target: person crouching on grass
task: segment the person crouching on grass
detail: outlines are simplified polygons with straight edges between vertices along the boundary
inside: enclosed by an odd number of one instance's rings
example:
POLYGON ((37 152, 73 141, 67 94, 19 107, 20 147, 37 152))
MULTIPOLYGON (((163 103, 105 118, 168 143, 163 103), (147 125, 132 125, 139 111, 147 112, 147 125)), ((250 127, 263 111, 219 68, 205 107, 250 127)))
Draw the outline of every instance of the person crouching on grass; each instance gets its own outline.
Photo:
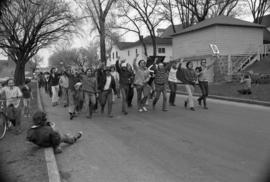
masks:
POLYGON ((35 144, 40 147, 53 147, 55 153, 61 153, 62 151, 60 144, 63 143, 69 144, 73 144, 79 139, 83 136, 81 131, 77 133, 77 134, 73 136, 68 134, 65 134, 61 135, 60 132, 56 131, 54 127, 54 123, 50 122, 47 121, 47 116, 45 112, 41 111, 36 111, 33 116, 33 124, 29 130, 28 128, 27 135, 27 140, 35 144))

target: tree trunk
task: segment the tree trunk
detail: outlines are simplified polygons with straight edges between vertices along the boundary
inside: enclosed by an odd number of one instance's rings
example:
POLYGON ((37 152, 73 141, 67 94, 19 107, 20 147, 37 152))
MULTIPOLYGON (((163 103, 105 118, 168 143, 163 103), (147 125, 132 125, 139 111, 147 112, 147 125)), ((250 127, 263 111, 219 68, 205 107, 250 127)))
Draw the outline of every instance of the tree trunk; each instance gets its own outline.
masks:
POLYGON ((16 66, 14 76, 15 85, 18 86, 22 85, 25 81, 25 64, 18 61, 16 64, 16 66))
POLYGON ((139 39, 143 46, 144 50, 144 54, 147 58, 148 57, 147 48, 143 38, 143 36, 139 35, 139 39))
POLYGON ((153 50, 153 56, 155 57, 157 55, 157 51, 156 38, 154 35, 151 35, 152 42, 153 50))
POLYGON ((101 61, 105 63, 106 66, 107 62, 106 55, 106 51, 105 36, 105 32, 106 34, 105 29, 105 21, 102 21, 101 19, 100 26, 100 49, 101 61))

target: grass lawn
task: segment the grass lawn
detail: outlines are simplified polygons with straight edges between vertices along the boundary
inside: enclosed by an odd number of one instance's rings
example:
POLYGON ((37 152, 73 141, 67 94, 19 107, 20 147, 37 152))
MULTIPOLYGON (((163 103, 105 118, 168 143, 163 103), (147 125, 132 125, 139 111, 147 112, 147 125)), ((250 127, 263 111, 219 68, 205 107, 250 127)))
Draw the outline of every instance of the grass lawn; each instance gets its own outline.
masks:
MULTIPOLYGON (((221 84, 213 84, 209 85, 209 95, 214 95, 221 96, 238 98, 245 99, 257 100, 262 101, 266 101, 270 102, 270 84, 257 84, 259 85, 252 84, 252 94, 250 95, 242 95, 237 92, 238 89, 241 89, 241 85, 238 83, 225 83, 221 84)), ((195 93, 200 94, 201 92, 199 86, 196 86, 195 89, 195 93)), ((184 91, 185 93, 185 89, 183 85, 179 85, 178 88, 179 91, 184 91)))

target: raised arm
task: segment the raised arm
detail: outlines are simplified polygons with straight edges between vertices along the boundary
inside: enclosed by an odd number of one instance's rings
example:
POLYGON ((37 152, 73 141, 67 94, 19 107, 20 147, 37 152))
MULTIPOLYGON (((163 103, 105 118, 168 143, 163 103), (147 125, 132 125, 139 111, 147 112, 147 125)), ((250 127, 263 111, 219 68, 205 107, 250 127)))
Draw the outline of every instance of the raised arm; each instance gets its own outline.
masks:
POLYGON ((137 59, 139 55, 140 54, 136 54, 136 56, 133 61, 133 67, 136 72, 138 71, 137 60, 137 59))

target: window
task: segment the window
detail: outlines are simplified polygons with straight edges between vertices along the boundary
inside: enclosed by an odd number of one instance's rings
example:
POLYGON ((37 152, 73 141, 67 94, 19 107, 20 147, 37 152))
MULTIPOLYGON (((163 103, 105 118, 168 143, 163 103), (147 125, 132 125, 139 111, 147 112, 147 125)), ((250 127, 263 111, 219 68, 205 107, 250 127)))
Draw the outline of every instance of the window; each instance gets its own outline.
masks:
POLYGON ((128 49, 128 56, 130 56, 130 51, 128 49))
POLYGON ((158 53, 165 53, 165 48, 158 48, 158 53))
POLYGON ((114 58, 114 51, 112 54, 113 60, 114 58))

